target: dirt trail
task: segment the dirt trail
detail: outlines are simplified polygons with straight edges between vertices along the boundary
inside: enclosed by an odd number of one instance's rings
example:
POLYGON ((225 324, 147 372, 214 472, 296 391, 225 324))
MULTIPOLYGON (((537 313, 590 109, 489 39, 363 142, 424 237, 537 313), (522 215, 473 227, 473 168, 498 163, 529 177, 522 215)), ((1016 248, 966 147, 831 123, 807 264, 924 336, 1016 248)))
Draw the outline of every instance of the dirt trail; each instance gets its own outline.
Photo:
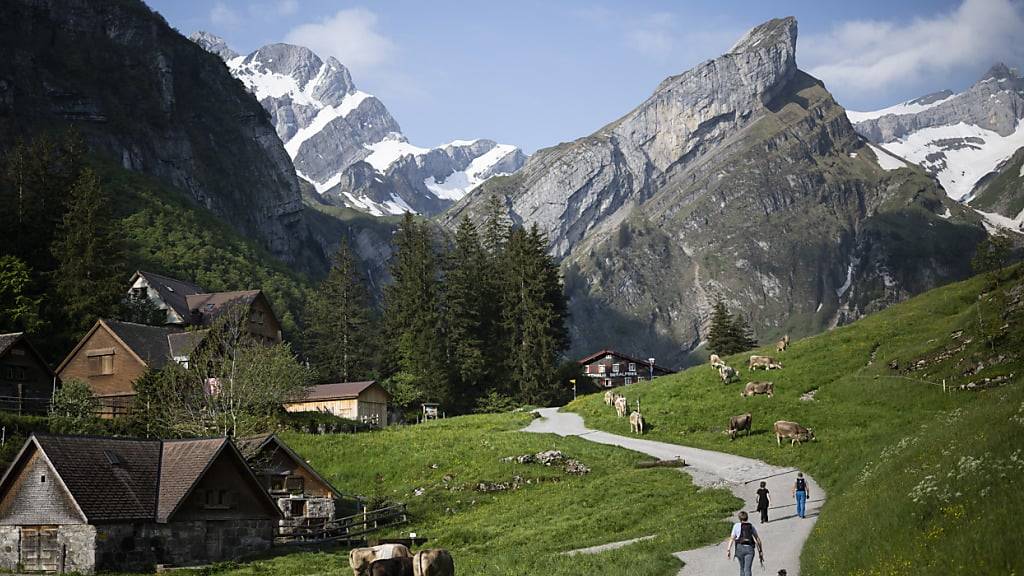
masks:
MULTIPOLYGON (((796 475, 795 470, 773 466, 761 461, 729 454, 602 432, 586 428, 582 419, 578 414, 559 412, 558 408, 537 409, 539 416, 523 431, 541 433, 552 433, 562 436, 577 436, 598 443, 617 446, 643 453, 659 459, 683 458, 687 464, 684 469, 698 485, 726 488, 745 502, 744 508, 751 516, 765 546, 766 572, 756 568, 758 572, 774 575, 784 567, 790 576, 799 575, 799 558, 802 547, 812 529, 825 498, 824 492, 811 477, 805 474, 812 498, 807 504, 806 519, 797 518, 791 491, 796 475), (762 525, 758 523, 759 514, 755 512, 756 491, 763 478, 772 496, 772 506, 769 512, 770 523, 762 525)), ((725 556, 727 533, 722 533, 722 542, 702 548, 675 553, 685 564, 678 576, 733 576, 739 572, 736 560, 727 560, 725 556)))

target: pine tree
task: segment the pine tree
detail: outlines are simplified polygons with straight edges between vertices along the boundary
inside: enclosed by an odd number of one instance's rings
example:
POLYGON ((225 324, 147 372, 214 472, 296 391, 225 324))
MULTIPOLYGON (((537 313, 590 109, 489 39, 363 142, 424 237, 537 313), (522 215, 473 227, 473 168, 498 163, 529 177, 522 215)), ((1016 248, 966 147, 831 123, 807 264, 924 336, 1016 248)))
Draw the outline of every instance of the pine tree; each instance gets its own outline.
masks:
POLYGON ((353 381, 370 379, 376 376, 376 356, 374 335, 377 331, 374 315, 370 307, 370 296, 347 242, 343 237, 333 261, 332 267, 327 277, 311 295, 307 305, 306 329, 307 353, 320 378, 335 381, 353 381))
POLYGON ((98 176, 89 168, 85 168, 70 190, 68 208, 58 229, 52 250, 58 264, 53 277, 56 291, 64 303, 64 310, 69 320, 69 327, 72 331, 83 332, 99 317, 108 317, 116 313, 121 298, 124 279, 123 250, 117 223, 112 213, 112 205, 102 188, 98 176))
POLYGON ((708 350, 712 353, 720 355, 731 355, 751 349, 757 345, 748 322, 740 314, 732 315, 725 304, 720 300, 713 305, 711 323, 707 340, 708 350))
POLYGON ((421 391, 425 400, 442 403, 450 401, 450 386, 446 363, 447 346, 444 329, 443 288, 441 281, 439 259, 433 245, 433 240, 429 227, 417 223, 408 212, 395 238, 396 251, 391 268, 393 281, 385 293, 385 320, 390 358, 394 364, 388 368, 391 375, 402 371, 404 380, 421 391))
POLYGON ((566 327, 567 306, 556 262, 546 253, 547 241, 534 225, 530 232, 515 228, 509 235, 502 268, 504 279, 502 297, 502 323, 505 349, 507 353, 505 364, 512 386, 512 395, 521 402, 544 403, 557 395, 560 384, 557 380, 558 357, 568 344, 568 335, 566 327))
POLYGON ((483 394, 482 387, 486 384, 489 361, 486 340, 490 334, 492 304, 494 295, 490 289, 490 280, 488 276, 488 255, 482 245, 475 225, 467 218, 462 218, 456 231, 454 250, 448 255, 445 282, 447 339, 449 346, 449 357, 453 366, 453 384, 458 396, 468 408, 474 400, 483 394))

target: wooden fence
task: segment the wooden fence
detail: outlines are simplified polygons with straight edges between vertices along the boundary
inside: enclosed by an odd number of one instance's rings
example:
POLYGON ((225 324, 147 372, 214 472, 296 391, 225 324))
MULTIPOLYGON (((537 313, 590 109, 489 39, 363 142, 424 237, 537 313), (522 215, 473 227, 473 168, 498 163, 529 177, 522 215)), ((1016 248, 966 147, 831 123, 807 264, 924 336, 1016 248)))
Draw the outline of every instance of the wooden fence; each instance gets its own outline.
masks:
POLYGON ((277 538, 277 543, 306 543, 340 541, 348 542, 365 539, 366 535, 381 529, 409 522, 406 505, 402 503, 374 510, 365 510, 360 513, 346 517, 321 521, 310 521, 305 525, 287 527, 277 538))

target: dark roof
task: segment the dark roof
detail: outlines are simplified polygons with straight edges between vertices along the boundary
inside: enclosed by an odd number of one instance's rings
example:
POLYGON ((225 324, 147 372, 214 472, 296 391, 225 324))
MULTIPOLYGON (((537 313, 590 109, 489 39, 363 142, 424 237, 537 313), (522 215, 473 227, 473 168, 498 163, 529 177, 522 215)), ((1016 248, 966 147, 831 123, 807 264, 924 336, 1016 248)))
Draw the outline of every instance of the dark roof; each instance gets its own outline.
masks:
POLYGON ((189 494, 204 472, 228 442, 226 438, 217 438, 213 439, 165 441, 162 448, 163 457, 160 469, 160 490, 156 516, 158 521, 165 522, 178 507, 184 498, 189 494))
POLYGON ((0 355, 5 354, 9 348, 23 336, 23 332, 12 333, 0 334, 0 355))
MULTIPOLYGON (((235 304, 250 305, 262 294, 260 290, 207 293, 190 295, 186 299, 189 311, 196 310, 201 314, 201 321, 203 325, 208 325, 230 306, 235 304)), ((194 323, 190 314, 185 317, 187 323, 194 323)))
POLYGON ((12 474, 32 446, 38 446, 48 460, 89 523, 134 520, 166 522, 189 494, 218 455, 227 450, 234 454, 244 471, 239 481, 250 482, 257 492, 264 495, 268 511, 278 512, 276 506, 245 464, 243 458, 227 438, 175 440, 132 439, 89 436, 59 436, 33 433, 0 481, 0 495, 6 492, 16 475, 12 474))
POLYGON ((254 460, 267 446, 274 446, 282 451, 296 464, 304 469, 326 486, 336 495, 340 495, 339 491, 316 471, 309 463, 296 453, 279 438, 274 433, 257 436, 235 439, 236 446, 253 469, 257 469, 254 460))
POLYGON ((157 477, 160 461, 160 440, 131 440, 96 437, 35 435, 36 440, 84 514, 89 521, 152 519, 156 508, 158 488, 157 477), (116 457, 118 464, 111 462, 116 457))
MULTIPOLYGON (((610 355, 644 366, 649 366, 649 362, 645 359, 640 359, 609 349, 605 349, 586 356, 578 361, 579 365, 588 364, 605 356, 610 355)), ((662 367, 655 362, 654 369, 666 373, 672 373, 675 371, 662 367)))
POLYGON ((302 401, 328 400, 349 399, 356 398, 365 390, 376 384, 376 381, 370 381, 352 382, 325 384, 308 387, 302 401))
POLYGON ((150 287, 157 291, 164 303, 172 309, 187 322, 189 318, 189 308, 186 302, 186 296, 205 292, 207 291, 193 283, 176 279, 150 272, 138 271, 137 274, 145 278, 150 287))
POLYGON ((170 326, 154 326, 114 320, 100 320, 120 339, 151 368, 158 369, 164 366, 171 358, 171 348, 168 337, 173 334, 179 334, 183 332, 182 328, 170 326))
POLYGON ((167 338, 169 349, 170 357, 183 357, 190 356, 195 349, 205 338, 210 330, 196 330, 177 333, 168 334, 167 338))

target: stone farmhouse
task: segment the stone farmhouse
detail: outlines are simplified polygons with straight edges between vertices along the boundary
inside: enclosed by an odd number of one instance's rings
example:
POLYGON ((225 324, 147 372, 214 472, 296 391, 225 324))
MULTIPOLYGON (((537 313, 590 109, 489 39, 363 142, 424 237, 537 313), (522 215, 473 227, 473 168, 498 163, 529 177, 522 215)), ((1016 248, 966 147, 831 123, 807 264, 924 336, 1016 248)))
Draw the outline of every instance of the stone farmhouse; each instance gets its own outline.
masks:
POLYGON ((579 360, 579 364, 583 366, 585 375, 590 378, 595 386, 599 388, 610 388, 640 382, 655 377, 673 373, 673 371, 655 364, 651 364, 650 361, 637 358, 608 349, 594 353, 579 360))
POLYGON ((54 391, 59 387, 60 381, 56 374, 23 333, 15 333, 0 334, 0 410, 21 414, 44 414, 48 411, 54 391))
POLYGON ((38 435, 31 435, 0 481, 0 569, 10 571, 93 573, 100 570, 146 571, 159 564, 185 566, 225 560, 266 550, 272 545, 281 515, 277 504, 265 491, 234 444, 225 438, 186 440, 151 440, 38 435))
POLYGON ((284 535, 291 534, 295 527, 313 527, 322 526, 336 516, 336 503, 341 494, 335 488, 304 460, 274 434, 238 439, 236 444, 263 487, 275 501, 282 515, 279 534, 284 535))
POLYGON ((377 381, 362 381, 316 385, 308 388, 305 396, 301 399, 285 403, 284 408, 290 412, 325 412, 340 417, 382 427, 388 425, 388 407, 392 397, 377 381))

